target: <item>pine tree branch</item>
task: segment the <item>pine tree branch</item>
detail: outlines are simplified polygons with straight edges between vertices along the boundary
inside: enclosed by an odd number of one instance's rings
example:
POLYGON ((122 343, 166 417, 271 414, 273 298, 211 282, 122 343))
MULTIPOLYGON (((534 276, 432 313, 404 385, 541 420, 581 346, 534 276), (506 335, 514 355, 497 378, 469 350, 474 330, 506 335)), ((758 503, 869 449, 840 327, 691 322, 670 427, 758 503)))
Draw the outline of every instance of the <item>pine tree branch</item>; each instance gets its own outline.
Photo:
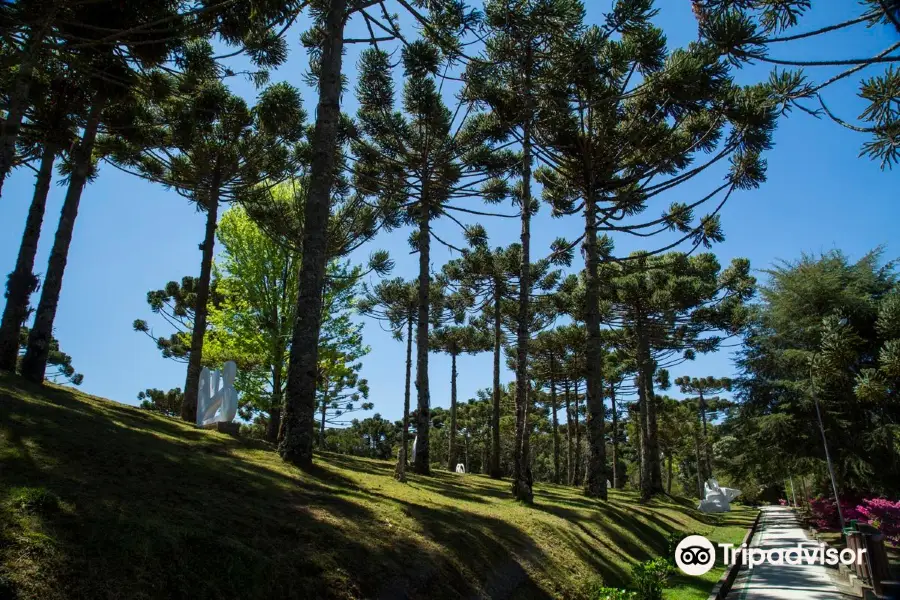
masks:
POLYGON ((774 38, 767 38, 760 43, 767 44, 784 42, 807 38, 816 36, 857 24, 862 22, 871 20, 877 13, 873 12, 869 12, 857 18, 831 25, 815 30, 799 34, 774 38))

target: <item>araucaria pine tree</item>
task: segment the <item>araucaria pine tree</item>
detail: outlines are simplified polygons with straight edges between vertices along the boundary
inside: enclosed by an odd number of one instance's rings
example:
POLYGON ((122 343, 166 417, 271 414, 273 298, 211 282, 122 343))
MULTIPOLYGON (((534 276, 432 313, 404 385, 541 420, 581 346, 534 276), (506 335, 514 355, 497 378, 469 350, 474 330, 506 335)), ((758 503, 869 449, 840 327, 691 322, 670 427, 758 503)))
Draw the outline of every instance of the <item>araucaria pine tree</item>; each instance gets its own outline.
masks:
MULTIPOLYGON (((515 164, 511 171, 517 181, 510 193, 514 202, 519 209, 521 222, 517 328, 516 333, 516 432, 514 469, 512 489, 515 498, 531 503, 532 493, 522 462, 522 449, 526 426, 525 413, 529 383, 528 373, 529 317, 532 283, 530 279, 531 260, 531 218, 537 212, 538 204, 532 193, 537 123, 541 108, 542 89, 546 87, 548 78, 560 75, 561 71, 552 64, 561 57, 557 50, 558 40, 579 29, 584 9, 580 2, 573 0, 490 0, 485 7, 485 23, 488 33, 483 56, 471 61, 466 72, 467 93, 491 109, 492 126, 504 141, 509 140, 519 146, 515 164)), ((498 185, 491 191, 496 194, 498 185)))
MULTIPOLYGON (((300 289, 297 300, 297 319, 293 333, 285 411, 285 435, 278 448, 283 459, 306 468, 312 465, 315 416, 317 346, 316 342, 321 326, 321 299, 328 259, 329 235, 328 221, 332 213, 332 198, 340 170, 340 105, 342 86, 342 60, 346 41, 344 35, 345 26, 353 15, 360 15, 371 28, 373 24, 388 35, 377 40, 373 32, 370 38, 352 41, 373 44, 403 38, 397 16, 390 14, 382 2, 380 15, 366 10, 373 6, 369 0, 313 0, 308 3, 314 25, 304 36, 304 43, 311 52, 311 70, 318 82, 318 100, 315 125, 310 138, 309 191, 304 208, 302 234, 303 259, 300 271, 300 289)), ((451 51, 457 44, 457 34, 471 25, 474 15, 465 12, 465 5, 454 0, 434 0, 427 3, 398 0, 401 7, 423 25, 426 33, 446 51, 451 51)), ((427 344, 427 332, 421 344, 427 344)))
POLYGON ((839 19, 824 14, 830 7, 827 3, 813 3, 808 0, 692 0, 699 27, 699 34, 735 62, 744 64, 757 63, 773 65, 769 80, 774 100, 784 114, 794 109, 816 116, 824 115, 840 126, 867 135, 870 139, 863 143, 860 154, 879 161, 882 169, 889 169, 900 160, 900 71, 894 67, 899 62, 900 4, 897 0, 862 0, 856 3, 858 14, 845 19, 846 12, 835 11, 839 19), (883 68, 880 74, 860 79, 858 95, 868 104, 859 116, 859 124, 852 123, 849 116, 837 114, 824 100, 830 86, 871 72, 872 68, 883 68), (871 30, 887 33, 887 41, 882 51, 865 53, 849 50, 850 58, 843 53, 847 34, 854 30, 858 35, 867 30, 865 36, 877 39, 871 30), (823 53, 811 61, 806 56, 810 43, 823 53), (810 22, 817 23, 814 29, 803 27, 810 22))
POLYGON ((401 277, 380 282, 371 290, 365 290, 357 306, 361 313, 387 323, 395 339, 402 340, 405 331, 406 341, 406 353, 404 399, 400 449, 395 473, 395 477, 400 481, 406 481, 405 473, 407 460, 411 391, 412 351, 415 321, 418 315, 418 294, 416 281, 406 282, 401 277))
POLYGON ((33 82, 31 86, 32 97, 30 115, 30 128, 18 138, 21 146, 23 141, 34 148, 34 154, 40 157, 32 200, 28 212, 14 270, 9 275, 6 287, 6 301, 0 326, 0 370, 13 371, 17 363, 20 329, 27 317, 30 296, 38 287, 39 279, 33 272, 40 234, 53 173, 53 167, 59 155, 71 162, 73 157, 69 151, 77 138, 76 117, 84 113, 86 97, 84 89, 74 74, 60 72, 59 65, 52 65, 47 81, 33 82))
POLYGON ((443 273, 452 284, 471 299, 471 310, 485 317, 483 321, 490 328, 493 345, 493 382, 491 400, 492 405, 490 423, 491 435, 490 456, 486 471, 493 479, 499 479, 502 475, 500 461, 501 444, 500 433, 501 399, 501 349, 505 342, 502 324, 502 304, 511 299, 519 273, 518 257, 519 253, 518 245, 490 250, 485 240, 462 252, 462 258, 452 260, 444 265, 443 273))
POLYGON ((206 214, 199 278, 196 283, 196 301, 181 416, 187 422, 196 422, 196 408, 203 349, 219 205, 261 193, 259 187, 265 182, 276 182, 290 175, 293 167, 291 145, 298 143, 303 133, 305 116, 298 91, 285 83, 274 84, 261 92, 257 105, 251 109, 242 98, 235 95, 217 78, 210 45, 204 42, 194 44, 191 54, 197 69, 169 79, 167 83, 180 91, 149 109, 146 138, 138 141, 112 140, 110 144, 114 160, 124 168, 135 169, 140 176, 172 188, 196 204, 198 210, 206 214))
POLYGON ((722 392, 731 390, 731 380, 727 378, 718 378, 711 376, 699 378, 684 376, 676 378, 674 382, 684 394, 696 395, 696 399, 698 418, 702 426, 701 434, 702 462, 698 467, 703 466, 700 470, 700 478, 704 481, 713 475, 711 452, 708 430, 707 415, 710 407, 717 408, 721 401, 716 395, 722 392))
POLYGON ((470 326, 450 326, 434 329, 430 336, 431 350, 449 354, 451 358, 451 399, 447 469, 454 472, 458 458, 457 451, 457 357, 463 353, 475 354, 489 350, 493 346, 491 338, 482 328, 470 326))
POLYGON ((417 41, 405 46, 401 55, 405 80, 400 111, 396 110, 388 54, 377 49, 366 50, 361 58, 358 94, 360 102, 358 139, 354 142, 354 151, 360 156, 355 176, 356 185, 376 196, 395 198, 400 222, 415 227, 409 243, 419 257, 416 333, 417 442, 414 470, 422 475, 429 472, 430 393, 428 376, 429 324, 433 320, 430 309, 431 285, 431 245, 433 240, 446 244, 433 230, 432 221, 454 209, 451 200, 472 195, 473 178, 484 170, 497 170, 499 161, 486 152, 485 135, 464 121, 454 124, 454 114, 444 103, 440 91, 441 65, 453 58, 443 54, 436 46, 423 41, 417 41))
POLYGON ((745 304, 755 292, 755 279, 749 275, 749 262, 744 259, 735 259, 729 268, 722 270, 714 255, 703 253, 689 256, 683 253, 670 253, 657 256, 635 255, 635 259, 603 267, 604 284, 601 289, 601 300, 608 308, 607 322, 623 331, 617 339, 620 350, 624 350, 635 365, 637 373, 639 427, 641 438, 641 489, 643 499, 663 491, 658 436, 657 401, 654 391, 654 382, 664 382, 668 386, 666 368, 700 353, 712 352, 719 349, 723 336, 737 335, 746 324, 745 304))
POLYGON ((586 326, 588 429, 590 451, 586 494, 605 499, 608 473, 605 450, 600 291, 600 264, 617 259, 608 232, 645 238, 674 231, 651 254, 689 241, 697 246, 722 239, 717 212, 735 190, 755 188, 764 179, 765 165, 759 154, 769 147, 776 114, 765 87, 740 88, 731 80, 728 60, 714 45, 696 41, 684 49, 668 51, 663 33, 651 21, 656 12, 649 0, 618 0, 600 25, 588 27, 568 46, 564 83, 547 92, 548 109, 540 123, 539 136, 547 150, 542 156, 546 164, 537 174, 555 214, 581 214, 584 220, 584 232, 565 247, 581 243, 585 262, 583 313, 586 326), (721 185, 689 202, 674 202, 658 217, 641 218, 656 198, 730 158, 731 165, 721 185), (717 207, 697 221, 694 217, 694 209, 716 197, 717 207))

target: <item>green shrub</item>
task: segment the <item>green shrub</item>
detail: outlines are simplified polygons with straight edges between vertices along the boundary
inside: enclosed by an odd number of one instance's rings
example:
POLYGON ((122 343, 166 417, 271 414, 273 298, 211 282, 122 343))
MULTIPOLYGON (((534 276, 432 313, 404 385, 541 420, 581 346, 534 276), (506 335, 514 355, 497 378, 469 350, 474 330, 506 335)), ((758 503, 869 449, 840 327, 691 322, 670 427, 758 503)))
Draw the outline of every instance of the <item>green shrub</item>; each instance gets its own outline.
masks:
POLYGON ((637 591, 637 596, 638 600, 662 600, 662 592, 663 588, 667 587, 669 577, 672 572, 672 568, 666 558, 657 558, 637 565, 632 569, 633 585, 637 591))
POLYGON ((592 597, 593 600, 638 600, 637 594, 635 592, 617 588, 601 587, 594 590, 592 597))
POLYGON ((676 564, 675 559, 675 555, 678 544, 686 537, 693 534, 687 534, 677 531, 670 532, 667 538, 667 551, 666 558, 669 564, 673 566, 676 564))
POLYGON ((24 487, 13 490, 11 503, 13 507, 29 514, 38 514, 45 515, 55 513, 60 509, 59 497, 44 488, 36 488, 24 487))

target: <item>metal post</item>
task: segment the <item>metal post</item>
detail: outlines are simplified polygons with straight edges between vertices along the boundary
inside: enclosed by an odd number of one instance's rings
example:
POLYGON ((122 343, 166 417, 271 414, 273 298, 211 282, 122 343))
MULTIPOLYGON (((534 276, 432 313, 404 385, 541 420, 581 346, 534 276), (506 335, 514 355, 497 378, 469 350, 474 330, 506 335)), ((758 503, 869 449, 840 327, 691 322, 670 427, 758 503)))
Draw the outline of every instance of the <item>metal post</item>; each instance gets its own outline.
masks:
POLYGON ((817 396, 813 389, 812 393, 816 408, 818 420, 823 442, 826 458, 836 503, 842 534, 845 524, 840 504, 838 490, 829 451, 820 408, 817 396))

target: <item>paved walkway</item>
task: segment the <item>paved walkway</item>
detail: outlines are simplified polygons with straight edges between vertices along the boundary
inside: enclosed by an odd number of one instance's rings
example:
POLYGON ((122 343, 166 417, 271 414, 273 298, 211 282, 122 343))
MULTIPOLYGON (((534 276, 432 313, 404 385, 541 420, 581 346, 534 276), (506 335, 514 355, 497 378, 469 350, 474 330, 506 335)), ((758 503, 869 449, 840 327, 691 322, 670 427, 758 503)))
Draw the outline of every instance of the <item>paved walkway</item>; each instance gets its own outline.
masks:
MULTIPOLYGON (((841 592, 829 576, 829 568, 822 565, 772 565, 763 563, 752 568, 742 567, 726 600, 785 600, 802 599, 825 600, 846 600, 853 597, 841 592)), ((792 548, 800 545, 819 546, 810 540, 802 526, 792 511, 785 507, 764 507, 759 526, 751 542, 752 547, 765 549, 782 548, 792 548)))

